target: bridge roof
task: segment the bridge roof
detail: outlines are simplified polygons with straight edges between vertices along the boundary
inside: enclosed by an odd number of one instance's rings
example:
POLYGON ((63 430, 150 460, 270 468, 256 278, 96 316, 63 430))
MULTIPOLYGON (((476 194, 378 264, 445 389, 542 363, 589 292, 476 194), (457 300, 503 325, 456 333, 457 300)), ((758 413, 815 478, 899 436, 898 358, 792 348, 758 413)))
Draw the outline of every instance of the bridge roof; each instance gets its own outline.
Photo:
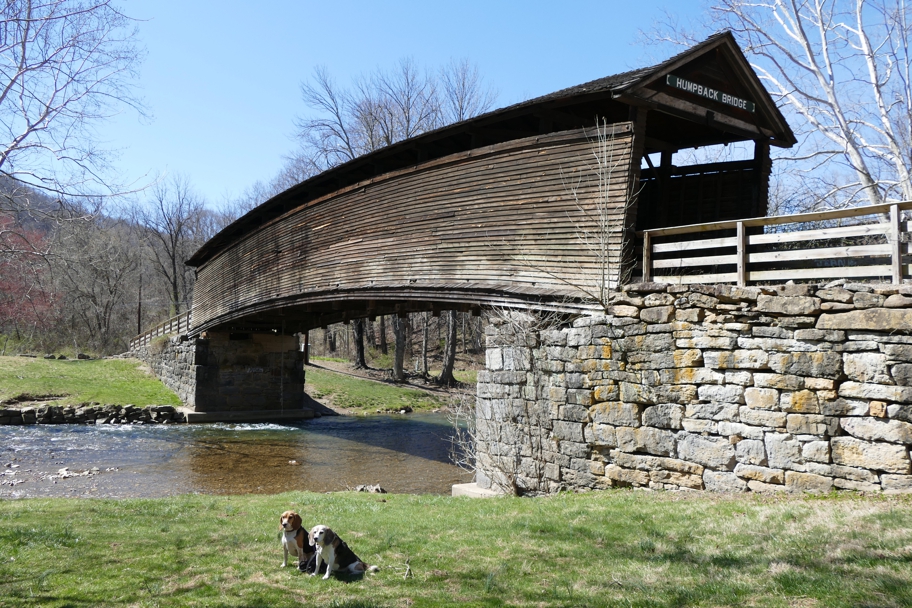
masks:
POLYGON ((764 141, 780 147, 791 147, 797 141, 785 119, 740 50, 732 34, 726 31, 712 35, 704 41, 658 64, 601 78, 486 113, 382 148, 311 177, 268 200, 229 225, 201 247, 186 263, 197 268, 251 231, 302 205, 345 187, 368 181, 374 177, 467 150, 527 137, 593 126, 594 116, 603 116, 610 122, 629 120, 631 106, 655 110, 647 123, 645 153, 748 140, 764 141), (753 101, 757 108, 751 115, 690 94, 673 91, 661 80, 673 71, 705 77, 722 89, 753 101))

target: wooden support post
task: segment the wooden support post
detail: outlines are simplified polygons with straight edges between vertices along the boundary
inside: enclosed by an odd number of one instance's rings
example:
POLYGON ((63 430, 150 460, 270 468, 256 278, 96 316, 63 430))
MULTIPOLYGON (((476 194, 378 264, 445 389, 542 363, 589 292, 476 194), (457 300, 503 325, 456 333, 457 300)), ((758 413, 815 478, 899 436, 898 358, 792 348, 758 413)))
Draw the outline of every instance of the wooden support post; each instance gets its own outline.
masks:
POLYGON ((304 361, 304 365, 309 365, 310 362, 309 357, 309 347, 310 343, 309 338, 309 330, 303 333, 304 342, 303 347, 303 351, 304 355, 303 357, 304 361))
POLYGON ((901 222, 901 216, 898 204, 892 204, 890 207, 890 237, 891 251, 892 273, 892 280, 893 284, 902 284, 903 277, 902 270, 902 245, 901 222))
POLYGON ((748 271, 747 267, 748 263, 748 255, 747 248, 748 242, 744 222, 738 221, 736 227, 737 264, 737 285, 742 287, 747 285, 748 271))
POLYGON ((642 265, 642 282, 650 282, 652 279, 651 242, 651 234, 646 230, 643 234, 643 239, 642 246, 643 250, 642 265))

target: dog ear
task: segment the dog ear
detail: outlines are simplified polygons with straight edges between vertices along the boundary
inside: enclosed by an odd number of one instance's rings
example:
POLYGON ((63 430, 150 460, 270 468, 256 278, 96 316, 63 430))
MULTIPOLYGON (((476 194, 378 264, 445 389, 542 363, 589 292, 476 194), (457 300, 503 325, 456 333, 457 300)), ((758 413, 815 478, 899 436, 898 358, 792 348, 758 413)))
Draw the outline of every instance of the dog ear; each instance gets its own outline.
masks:
POLYGON ((302 519, 300 515, 296 513, 295 513, 292 520, 292 524, 295 529, 300 528, 302 524, 302 519))
POLYGON ((314 546, 315 544, 313 530, 308 531, 308 541, 310 546, 314 546))
POLYGON ((328 545, 332 544, 335 541, 336 537, 335 533, 330 529, 327 528, 325 532, 324 539, 325 544, 328 545))

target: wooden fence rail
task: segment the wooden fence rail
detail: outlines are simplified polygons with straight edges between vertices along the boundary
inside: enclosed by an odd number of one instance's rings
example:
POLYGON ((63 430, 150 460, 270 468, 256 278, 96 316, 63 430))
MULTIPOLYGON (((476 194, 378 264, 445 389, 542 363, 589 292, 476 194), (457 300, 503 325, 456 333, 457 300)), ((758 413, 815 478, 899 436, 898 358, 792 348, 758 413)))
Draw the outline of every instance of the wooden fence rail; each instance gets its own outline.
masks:
POLYGON ((132 350, 139 347, 148 346, 155 337, 173 334, 181 334, 188 333, 191 327, 191 312, 188 311, 160 323, 154 327, 135 337, 130 342, 130 349, 132 350))
POLYGON ((826 212, 746 219, 639 231, 642 249, 642 280, 680 284, 701 283, 734 283, 741 285, 834 278, 873 279, 901 283, 912 275, 912 261, 909 254, 910 224, 902 212, 912 210, 912 201, 826 212))

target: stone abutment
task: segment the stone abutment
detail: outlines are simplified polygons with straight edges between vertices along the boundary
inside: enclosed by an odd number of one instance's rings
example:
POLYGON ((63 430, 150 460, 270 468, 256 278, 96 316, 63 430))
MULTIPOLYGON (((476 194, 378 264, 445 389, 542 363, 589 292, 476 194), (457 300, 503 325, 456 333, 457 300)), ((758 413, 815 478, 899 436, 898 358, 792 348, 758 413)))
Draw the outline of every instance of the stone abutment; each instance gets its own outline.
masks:
POLYGON ((825 286, 789 285, 774 287, 638 284, 614 295, 606 315, 579 318, 563 327, 523 313, 504 314, 487 328, 487 369, 478 376, 476 412, 477 485, 533 493, 618 486, 748 492, 859 490, 864 491, 912 491, 912 286, 839 283, 825 286))
POLYGON ((149 345, 135 349, 132 354, 148 363, 158 378, 178 395, 185 406, 195 412, 243 412, 299 410, 304 407, 304 382, 303 353, 299 352, 297 337, 270 334, 206 332, 206 338, 193 338, 165 337, 157 338, 149 345))

